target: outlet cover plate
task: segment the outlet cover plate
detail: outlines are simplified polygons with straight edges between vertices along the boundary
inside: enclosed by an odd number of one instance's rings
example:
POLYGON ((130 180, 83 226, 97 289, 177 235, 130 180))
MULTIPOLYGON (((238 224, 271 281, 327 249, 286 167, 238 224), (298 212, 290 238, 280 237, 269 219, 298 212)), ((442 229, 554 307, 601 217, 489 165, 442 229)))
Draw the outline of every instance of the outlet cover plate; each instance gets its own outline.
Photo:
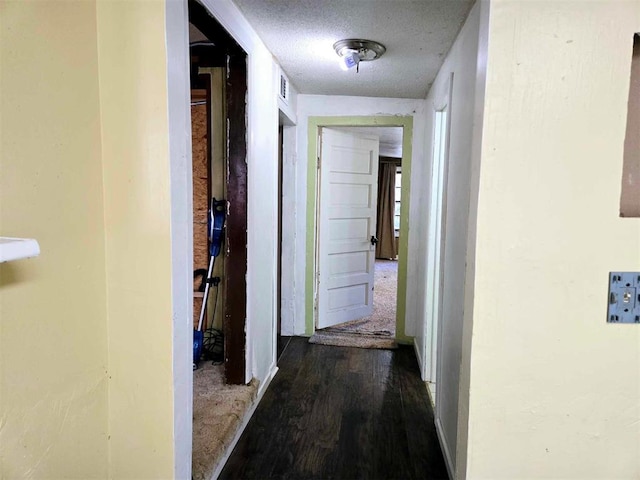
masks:
POLYGON ((608 304, 607 323, 623 323, 627 324, 631 323, 640 324, 640 272, 611 272, 609 275, 609 289, 608 304))

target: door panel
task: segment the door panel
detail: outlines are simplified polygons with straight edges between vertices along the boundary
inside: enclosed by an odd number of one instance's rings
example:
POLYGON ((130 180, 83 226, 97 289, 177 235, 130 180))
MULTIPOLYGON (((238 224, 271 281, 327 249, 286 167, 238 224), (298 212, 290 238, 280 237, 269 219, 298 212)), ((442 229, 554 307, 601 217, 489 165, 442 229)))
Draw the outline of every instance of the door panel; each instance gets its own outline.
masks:
POLYGON ((317 328, 324 328, 371 315, 373 307, 373 290, 375 255, 375 246, 370 242, 376 231, 376 216, 378 157, 378 139, 370 136, 361 136, 324 128, 322 132, 320 168, 320 214, 318 238, 318 307, 317 328))

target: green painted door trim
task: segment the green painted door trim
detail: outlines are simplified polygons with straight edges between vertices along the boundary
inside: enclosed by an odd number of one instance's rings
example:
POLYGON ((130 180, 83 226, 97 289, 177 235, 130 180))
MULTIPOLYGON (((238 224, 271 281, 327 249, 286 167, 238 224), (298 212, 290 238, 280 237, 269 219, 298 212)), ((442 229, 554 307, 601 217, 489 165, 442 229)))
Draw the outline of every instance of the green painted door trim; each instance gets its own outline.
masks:
POLYGON ((308 118, 308 156, 306 228, 306 261, 305 284, 305 334, 311 337, 315 328, 314 295, 314 287, 316 270, 316 234, 317 216, 316 211, 318 160, 318 136, 320 127, 359 126, 396 126, 403 127, 403 138, 401 207, 400 229, 396 323, 396 340, 400 343, 413 343, 413 337, 405 336, 406 297, 407 277, 408 221, 412 152, 413 116, 313 116, 308 118))

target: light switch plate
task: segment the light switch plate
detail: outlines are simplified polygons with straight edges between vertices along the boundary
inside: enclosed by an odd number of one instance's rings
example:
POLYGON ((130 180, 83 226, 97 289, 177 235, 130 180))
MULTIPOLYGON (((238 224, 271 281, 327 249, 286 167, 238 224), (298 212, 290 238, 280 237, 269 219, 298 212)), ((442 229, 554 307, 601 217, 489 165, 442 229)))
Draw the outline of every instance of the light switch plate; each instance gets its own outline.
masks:
POLYGON ((609 323, 633 323, 640 324, 640 272, 611 272, 609 276, 609 291, 607 321, 609 323))

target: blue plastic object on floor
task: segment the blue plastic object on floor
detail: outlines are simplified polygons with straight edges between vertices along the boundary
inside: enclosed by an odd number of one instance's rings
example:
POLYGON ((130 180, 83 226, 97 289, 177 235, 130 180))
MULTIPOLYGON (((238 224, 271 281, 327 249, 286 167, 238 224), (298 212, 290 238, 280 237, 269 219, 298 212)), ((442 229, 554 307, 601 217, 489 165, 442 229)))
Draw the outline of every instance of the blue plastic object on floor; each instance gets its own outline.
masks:
MULTIPOLYGON (((194 331, 193 352, 193 370, 197 369, 198 364, 202 355, 204 339, 204 333, 202 329, 210 285, 214 280, 212 276, 215 259, 219 254, 221 250, 221 246, 224 236, 223 234, 224 230, 226 207, 226 199, 218 200, 212 198, 209 212, 208 225, 208 234, 210 245, 210 260, 209 267, 205 281, 205 288, 198 326, 194 331)), ((219 277, 216 284, 216 289, 219 282, 219 277)))
POLYGON ((197 367, 197 365, 200 360, 202 353, 204 334, 202 331, 194 330, 193 345, 193 369, 195 370, 197 367))

